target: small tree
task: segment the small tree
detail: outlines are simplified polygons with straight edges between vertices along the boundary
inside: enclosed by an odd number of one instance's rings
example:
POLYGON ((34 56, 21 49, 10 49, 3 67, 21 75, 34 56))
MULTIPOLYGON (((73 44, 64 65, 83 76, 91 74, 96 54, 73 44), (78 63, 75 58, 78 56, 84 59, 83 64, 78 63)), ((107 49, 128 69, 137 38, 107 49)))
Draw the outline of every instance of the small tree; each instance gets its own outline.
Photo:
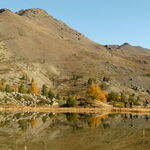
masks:
POLYGON ((119 101, 119 94, 114 92, 112 92, 108 94, 108 99, 107 97, 108 101, 119 101))
POLYGON ((42 95, 47 96, 48 94, 48 90, 46 85, 45 84, 42 86, 41 93, 42 95))
POLYGON ((26 90, 23 84, 21 84, 18 89, 18 92, 21 93, 26 93, 26 90))
POLYGON ((88 85, 91 85, 92 83, 96 83, 96 79, 92 78, 89 78, 88 81, 88 85))
POLYGON ((1 92, 5 91, 5 86, 6 80, 5 79, 1 79, 0 82, 0 91, 3 91, 1 92))
POLYGON ((3 93, 4 89, 4 84, 3 86, 0 82, 0 91, 2 91, 3 93))
POLYGON ((55 98, 55 94, 51 91, 51 88, 48 93, 48 98, 51 99, 55 98))
POLYGON ((7 84, 5 88, 5 91, 8 93, 12 92, 12 90, 11 86, 7 84))
POLYGON ((39 93, 39 91, 37 87, 37 83, 34 82, 34 79, 32 79, 31 88, 31 94, 35 94, 38 95, 39 93))
POLYGON ((103 80, 103 81, 108 82, 110 81, 110 78, 109 77, 105 77, 104 75, 103 80))
POLYGON ((1 83, 4 87, 4 85, 7 81, 5 79, 1 79, 0 81, 0 85, 1 83))
POLYGON ((125 102, 126 101, 126 97, 123 92, 121 92, 120 99, 120 101, 125 102))
POLYGON ((93 83, 90 85, 89 86, 87 92, 87 98, 91 99, 95 100, 94 99, 98 100, 102 102, 107 102, 107 92, 101 90, 101 88, 97 85, 93 83))
POLYGON ((130 95, 128 99, 130 103, 131 102, 134 102, 135 99, 133 95, 130 95))
POLYGON ((134 105, 135 104, 136 105, 140 105, 140 100, 141 100, 139 96, 135 99, 134 105))
POLYGON ((76 106, 76 99, 71 98, 73 97, 68 97, 66 103, 67 108, 68 107, 72 107, 76 106))

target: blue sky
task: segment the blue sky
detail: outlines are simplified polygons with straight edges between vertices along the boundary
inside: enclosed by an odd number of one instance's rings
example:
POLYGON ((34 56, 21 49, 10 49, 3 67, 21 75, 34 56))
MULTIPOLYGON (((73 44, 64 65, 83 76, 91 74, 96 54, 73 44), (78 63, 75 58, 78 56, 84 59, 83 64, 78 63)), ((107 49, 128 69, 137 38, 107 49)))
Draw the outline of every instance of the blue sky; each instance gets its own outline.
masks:
POLYGON ((0 8, 7 8, 13 11, 17 11, 21 9, 34 8, 41 8, 46 10, 50 14, 56 18, 64 22, 73 28, 79 31, 92 40, 102 44, 121 44, 127 42, 133 45, 139 45, 150 49, 150 0, 4 0, 0 2, 0 8))

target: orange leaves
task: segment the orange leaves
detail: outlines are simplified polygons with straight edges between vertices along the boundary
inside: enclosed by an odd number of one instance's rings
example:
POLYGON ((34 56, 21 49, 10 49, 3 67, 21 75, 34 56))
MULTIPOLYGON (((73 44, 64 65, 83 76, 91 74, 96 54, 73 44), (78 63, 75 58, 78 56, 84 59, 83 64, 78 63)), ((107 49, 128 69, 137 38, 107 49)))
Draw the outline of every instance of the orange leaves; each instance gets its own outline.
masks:
POLYGON ((109 115, 102 115, 89 119, 88 125, 90 126, 88 127, 94 128, 99 126, 108 116, 109 115))
POLYGON ((90 98, 94 100, 94 99, 98 100, 102 102, 107 102, 107 97, 108 93, 104 91, 102 91, 100 87, 97 85, 93 83, 89 86, 89 87, 87 91, 87 97, 90 98))
POLYGON ((19 88, 18 87, 14 87, 14 92, 18 92, 19 90, 19 88))
POLYGON ((1 92, 4 88, 4 85, 0 84, 0 90, 1 92))
POLYGON ((38 95, 39 93, 39 89, 37 87, 37 83, 36 83, 33 81, 32 80, 31 87, 31 94, 35 94, 38 95))

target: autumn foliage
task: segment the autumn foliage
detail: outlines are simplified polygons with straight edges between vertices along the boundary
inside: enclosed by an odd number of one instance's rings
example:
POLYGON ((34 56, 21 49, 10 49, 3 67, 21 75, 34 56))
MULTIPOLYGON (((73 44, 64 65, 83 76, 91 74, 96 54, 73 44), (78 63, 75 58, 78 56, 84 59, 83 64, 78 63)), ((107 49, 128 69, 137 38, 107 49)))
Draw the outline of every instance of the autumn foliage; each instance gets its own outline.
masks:
POLYGON ((36 84, 34 81, 32 81, 31 86, 31 94, 35 94, 38 95, 39 94, 39 90, 37 86, 37 82, 36 84))
POLYGON ((92 118, 90 118, 88 122, 89 127, 93 128, 98 127, 107 117, 108 119, 108 115, 102 115, 92 118))
POLYGON ((107 102, 107 97, 108 93, 106 91, 102 91, 100 87, 96 84, 95 83, 91 83, 88 88, 87 93, 87 98, 89 99, 93 99, 94 100, 95 99, 102 102, 107 102))
POLYGON ((33 119, 31 120, 31 124, 32 128, 37 124, 38 118, 33 119))

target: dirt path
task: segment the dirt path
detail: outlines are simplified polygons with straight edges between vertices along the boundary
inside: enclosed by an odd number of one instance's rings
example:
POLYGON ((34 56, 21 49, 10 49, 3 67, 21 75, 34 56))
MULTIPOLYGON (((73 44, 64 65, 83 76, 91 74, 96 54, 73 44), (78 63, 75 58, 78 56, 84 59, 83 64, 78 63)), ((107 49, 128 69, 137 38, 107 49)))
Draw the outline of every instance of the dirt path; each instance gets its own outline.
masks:
POLYGON ((63 108, 47 106, 48 107, 44 106, 46 107, 43 106, 39 107, 31 107, 25 106, 27 107, 21 106, 15 106, 1 105, 0 108, 0 112, 45 112, 62 113, 68 113, 66 112, 75 113, 105 113, 103 112, 108 113, 135 113, 146 114, 150 114, 150 108, 144 108, 140 107, 136 108, 122 108, 112 107, 96 108, 76 108, 78 107, 70 108, 63 108))

